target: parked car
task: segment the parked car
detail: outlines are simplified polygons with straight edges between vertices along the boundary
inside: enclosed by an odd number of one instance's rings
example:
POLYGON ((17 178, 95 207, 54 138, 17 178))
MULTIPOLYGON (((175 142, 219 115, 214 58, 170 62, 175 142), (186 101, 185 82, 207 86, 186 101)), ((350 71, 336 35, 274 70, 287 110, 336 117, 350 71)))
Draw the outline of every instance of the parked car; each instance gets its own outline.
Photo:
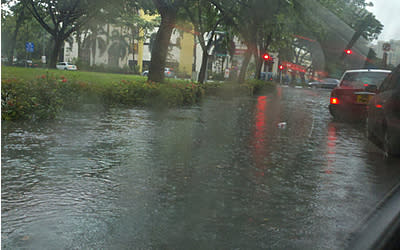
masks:
POLYGON ((377 143, 383 148, 385 158, 389 158, 391 155, 400 154, 400 63, 395 70, 385 79, 378 89, 374 86, 369 87, 369 91, 376 91, 376 94, 369 103, 368 107, 367 126, 367 134, 369 139, 377 143))
POLYGON ((327 88, 332 89, 336 87, 339 83, 340 81, 338 79, 330 78, 326 78, 324 79, 320 79, 322 80, 310 82, 308 83, 309 87, 316 88, 327 88))
MULTIPOLYGON (((176 77, 175 76, 175 74, 172 68, 165 68, 164 71, 164 76, 170 78, 176 77)), ((148 76, 149 71, 147 70, 146 70, 142 72, 142 76, 148 76)))
POLYGON ((24 67, 37 67, 38 65, 33 63, 33 61, 31 60, 22 59, 14 62, 13 61, 13 66, 24 67))
POLYGON ((1 58, 1 63, 8 63, 8 58, 3 56, 1 58))
POLYGON ((59 62, 58 64, 57 62, 56 68, 60 70, 70 70, 74 71, 78 69, 77 66, 71 63, 67 62, 59 62))
POLYGON ((360 69, 356 70, 349 70, 344 73, 340 81, 339 85, 332 90, 330 98, 329 111, 334 118, 357 119, 363 119, 366 117, 367 105, 375 93, 367 91, 368 86, 375 86, 378 88, 387 75, 391 73, 391 70, 368 69, 360 69))

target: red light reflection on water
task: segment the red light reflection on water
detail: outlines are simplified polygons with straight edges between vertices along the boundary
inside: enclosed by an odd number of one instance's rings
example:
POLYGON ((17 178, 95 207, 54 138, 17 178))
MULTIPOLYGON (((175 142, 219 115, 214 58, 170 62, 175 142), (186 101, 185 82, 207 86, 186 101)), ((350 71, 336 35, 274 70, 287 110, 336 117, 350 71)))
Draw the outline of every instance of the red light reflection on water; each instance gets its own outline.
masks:
POLYGON ((254 150, 253 155, 256 167, 259 171, 255 172, 257 176, 264 176, 264 171, 263 162, 266 152, 265 138, 266 132, 266 120, 267 96, 259 96, 257 100, 256 112, 255 123, 255 130, 253 138, 253 142, 254 150))
POLYGON ((327 149, 327 156, 326 154, 327 162, 327 168, 325 169, 325 173, 330 174, 334 173, 333 172, 332 167, 333 169, 333 165, 336 159, 336 145, 337 141, 336 128, 333 124, 329 124, 328 126, 327 149))

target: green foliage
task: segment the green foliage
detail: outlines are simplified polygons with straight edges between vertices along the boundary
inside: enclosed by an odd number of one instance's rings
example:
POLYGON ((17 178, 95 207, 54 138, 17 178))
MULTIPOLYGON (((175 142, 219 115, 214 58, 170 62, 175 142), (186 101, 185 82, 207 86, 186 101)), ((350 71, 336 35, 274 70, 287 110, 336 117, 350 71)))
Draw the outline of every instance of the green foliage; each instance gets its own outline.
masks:
POLYGON ((1 91, 1 97, 2 119, 5 120, 34 119, 40 120, 47 119, 51 119, 55 117, 57 113, 61 110, 63 102, 59 91, 61 82, 56 80, 48 79, 43 74, 43 78, 27 82, 22 80, 12 79, 2 80, 1 91))
POLYGON ((1 95, 2 115, 2 120, 37 120, 54 119, 61 110, 79 110, 83 104, 95 104, 107 106, 139 106, 162 107, 169 107, 194 104, 200 100, 204 93, 204 88, 200 85, 194 82, 170 79, 168 83, 163 84, 151 82, 146 82, 145 77, 137 77, 129 80, 121 79, 124 75, 116 75, 113 81, 97 81, 95 78, 90 81, 76 80, 81 78, 69 78, 64 75, 50 73, 41 75, 34 77, 22 79, 11 78, 2 80, 2 91, 1 95))
POLYGON ((271 81, 266 81, 253 79, 247 81, 243 84, 242 85, 241 83, 242 87, 248 88, 250 91, 250 93, 255 94, 259 93, 261 90, 265 90, 270 91, 275 90, 277 84, 271 81))
POLYGON ((34 43, 35 47, 33 52, 28 54, 28 58, 34 59, 35 58, 40 59, 43 52, 44 46, 48 48, 51 47, 51 41, 45 31, 29 12, 25 5, 20 2, 14 5, 10 1, 2 6, 7 7, 8 11, 2 11, 1 30, 1 46, 2 56, 8 57, 11 63, 12 55, 19 59, 25 59, 27 55, 25 48, 25 43, 29 41, 34 43))

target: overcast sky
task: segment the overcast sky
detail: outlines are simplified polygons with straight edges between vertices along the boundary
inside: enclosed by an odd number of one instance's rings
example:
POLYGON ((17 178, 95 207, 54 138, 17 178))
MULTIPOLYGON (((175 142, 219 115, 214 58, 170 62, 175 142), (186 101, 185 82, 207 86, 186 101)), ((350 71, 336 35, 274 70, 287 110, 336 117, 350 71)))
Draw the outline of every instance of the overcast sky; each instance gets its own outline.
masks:
POLYGON ((368 0, 374 4, 374 7, 368 7, 368 8, 384 26, 383 30, 378 40, 388 40, 392 39, 396 40, 400 40, 400 0, 368 0))

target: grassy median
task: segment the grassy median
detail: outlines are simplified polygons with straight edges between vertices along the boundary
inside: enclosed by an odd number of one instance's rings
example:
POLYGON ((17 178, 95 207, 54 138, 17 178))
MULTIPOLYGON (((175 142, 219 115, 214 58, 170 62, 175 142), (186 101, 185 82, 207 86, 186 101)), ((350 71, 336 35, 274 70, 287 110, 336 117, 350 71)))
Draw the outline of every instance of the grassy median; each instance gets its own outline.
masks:
MULTIPOLYGON (((1 87, 2 109, 2 120, 33 120, 54 119, 61 110, 79 110, 83 104, 96 104, 108 106, 116 106, 120 105, 131 106, 147 106, 168 107, 190 105, 199 101, 207 89, 220 87, 221 83, 205 84, 200 84, 188 80, 168 79, 163 84, 147 81, 147 77, 135 75, 76 71, 51 70, 34 68, 2 67, 2 83, 1 87)), ((251 94, 266 84, 265 82, 255 81, 239 85, 251 94)))

